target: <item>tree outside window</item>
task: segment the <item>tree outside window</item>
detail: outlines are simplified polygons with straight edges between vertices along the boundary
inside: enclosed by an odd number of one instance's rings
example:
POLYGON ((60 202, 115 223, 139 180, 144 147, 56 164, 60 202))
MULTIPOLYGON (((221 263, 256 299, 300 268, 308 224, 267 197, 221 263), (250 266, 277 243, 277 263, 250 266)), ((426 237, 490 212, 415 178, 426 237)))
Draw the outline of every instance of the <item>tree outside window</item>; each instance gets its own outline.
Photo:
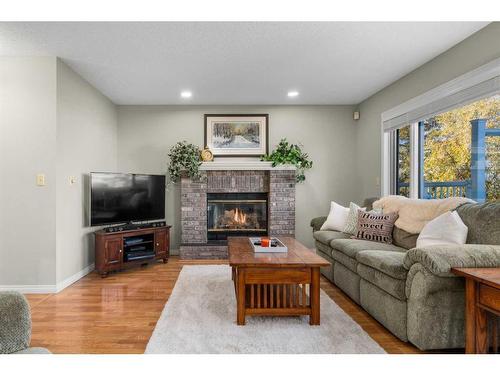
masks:
MULTIPOLYGON (((435 116, 423 122, 424 130, 424 159, 423 172, 424 180, 427 186, 440 182, 468 182, 471 178, 471 121, 475 119, 487 119, 487 128, 500 128, 500 96, 496 95, 435 116)), ((488 136, 486 140, 486 201, 500 200, 500 136, 488 136)), ((409 182, 409 126, 399 130, 398 146, 399 150, 398 157, 398 171, 399 181, 409 182)), ((402 189, 398 189, 399 193, 403 193, 402 189)))

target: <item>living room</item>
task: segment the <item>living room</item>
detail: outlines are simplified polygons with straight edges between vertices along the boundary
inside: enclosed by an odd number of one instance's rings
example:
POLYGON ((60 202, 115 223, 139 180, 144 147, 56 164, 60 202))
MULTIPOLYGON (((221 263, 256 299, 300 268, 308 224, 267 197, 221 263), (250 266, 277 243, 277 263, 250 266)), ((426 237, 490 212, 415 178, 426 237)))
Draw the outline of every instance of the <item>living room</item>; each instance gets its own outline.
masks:
MULTIPOLYGON (((498 353, 500 291, 500 25, 493 13, 466 21, 462 14, 452 21, 386 22, 345 21, 309 22, 240 21, 240 16, 184 21, 105 17, 91 22, 74 22, 76 17, 61 15, 59 21, 18 16, 0 21, 0 166, 3 177, 0 198, 0 354, 276 354, 348 354, 435 354, 444 361, 450 353, 498 353)), ((485 363, 498 356, 483 356, 485 363)))

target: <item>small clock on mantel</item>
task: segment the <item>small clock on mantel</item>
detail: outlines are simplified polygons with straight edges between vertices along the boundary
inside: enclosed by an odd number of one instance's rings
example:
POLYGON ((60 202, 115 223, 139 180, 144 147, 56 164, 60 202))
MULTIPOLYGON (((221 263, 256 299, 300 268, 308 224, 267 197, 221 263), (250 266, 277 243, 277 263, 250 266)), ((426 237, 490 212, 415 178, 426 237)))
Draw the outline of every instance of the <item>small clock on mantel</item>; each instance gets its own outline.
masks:
POLYGON ((213 155, 212 151, 207 147, 205 147, 204 150, 201 151, 201 158, 203 162, 208 162, 213 161, 214 156, 213 155))

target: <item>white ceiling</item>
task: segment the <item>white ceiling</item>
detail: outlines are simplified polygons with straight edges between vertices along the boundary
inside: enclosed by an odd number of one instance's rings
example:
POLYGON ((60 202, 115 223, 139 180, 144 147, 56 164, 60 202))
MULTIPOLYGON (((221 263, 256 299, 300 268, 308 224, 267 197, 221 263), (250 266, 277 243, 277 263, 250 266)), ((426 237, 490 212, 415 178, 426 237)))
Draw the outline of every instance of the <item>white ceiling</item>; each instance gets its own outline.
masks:
POLYGON ((24 23, 0 23, 0 55, 54 55, 60 57, 77 72, 117 104, 356 104, 438 55, 485 26, 487 22, 315 22, 271 23, 255 22, 190 22, 186 23, 164 22, 124 23, 24 23), (189 99, 180 99, 180 90, 192 90, 193 96, 189 99), (301 93, 297 98, 287 98, 287 91, 294 89, 301 93))

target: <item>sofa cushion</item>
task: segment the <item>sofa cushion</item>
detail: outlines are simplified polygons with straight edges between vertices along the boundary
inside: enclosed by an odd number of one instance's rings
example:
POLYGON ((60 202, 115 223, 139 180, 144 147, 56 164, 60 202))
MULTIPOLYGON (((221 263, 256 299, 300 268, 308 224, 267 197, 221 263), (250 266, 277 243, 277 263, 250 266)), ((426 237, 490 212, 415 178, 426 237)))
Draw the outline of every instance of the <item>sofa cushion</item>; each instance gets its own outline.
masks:
POLYGON ((458 207, 456 210, 459 215, 466 226, 468 227, 467 244, 481 244, 500 245, 500 202, 491 202, 482 204, 466 203, 458 207))
POLYGON ((329 258, 331 258, 331 249, 329 245, 326 245, 318 241, 315 241, 315 245, 318 253, 323 254, 329 258))
POLYGON ((355 273, 357 272, 357 267, 358 261, 357 263, 356 259, 346 255, 340 251, 339 251, 335 249, 331 249, 331 256, 334 260, 350 270, 355 273))
POLYGON ((359 263, 357 267, 357 271, 360 277, 370 282, 399 300, 406 301, 406 296, 405 291, 407 271, 404 266, 404 258, 406 254, 402 252, 386 251, 366 250, 357 253, 356 259, 359 263))
POLYGON ((402 301, 406 301, 406 291, 405 289, 406 285, 406 281, 404 280, 394 278, 378 270, 360 263, 359 263, 357 267, 357 272, 361 279, 365 280, 381 289, 392 296, 402 301))
POLYGON ((416 242, 419 234, 414 234, 404 231, 406 230, 401 229, 396 226, 394 226, 392 235, 393 237, 393 244, 400 247, 407 249, 415 248, 416 246, 416 242))
POLYGON ((407 250, 392 245, 370 241, 351 239, 335 239, 330 242, 331 249, 331 255, 334 260, 339 262, 353 272, 357 272, 357 266, 358 262, 356 259, 356 254, 361 251, 369 250, 390 251, 399 251, 403 252, 407 250))
POLYGON ((330 245, 330 242, 335 239, 345 239, 350 237, 350 235, 342 232, 337 231, 325 230, 321 230, 313 233, 313 237, 318 241, 326 245, 330 245))
POLYGON ((371 241, 362 240, 354 239, 333 239, 330 243, 331 247, 354 259, 355 259, 357 253, 361 251, 368 250, 393 251, 402 252, 406 252, 406 249, 390 244, 383 243, 371 241))
POLYGON ((407 253, 403 252, 387 251, 365 250, 367 251, 362 251, 357 254, 356 258, 359 263, 366 265, 396 279, 402 280, 406 280, 408 270, 404 266, 404 259, 407 253))

